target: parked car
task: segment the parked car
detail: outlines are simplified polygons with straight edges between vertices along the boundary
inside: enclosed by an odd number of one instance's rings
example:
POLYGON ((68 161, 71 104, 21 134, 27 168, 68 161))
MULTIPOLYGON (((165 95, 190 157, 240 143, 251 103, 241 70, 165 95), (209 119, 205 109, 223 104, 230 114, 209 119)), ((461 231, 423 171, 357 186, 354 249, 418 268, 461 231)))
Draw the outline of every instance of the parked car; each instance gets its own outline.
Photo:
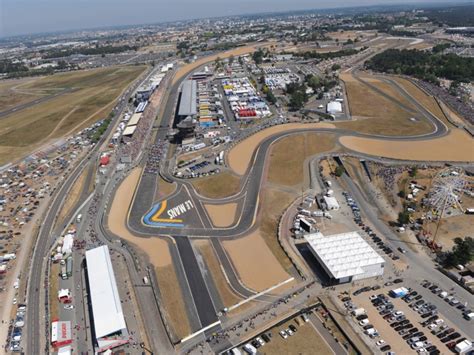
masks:
POLYGON ((382 346, 380 349, 380 350, 385 352, 391 350, 391 346, 387 344, 387 345, 382 346))

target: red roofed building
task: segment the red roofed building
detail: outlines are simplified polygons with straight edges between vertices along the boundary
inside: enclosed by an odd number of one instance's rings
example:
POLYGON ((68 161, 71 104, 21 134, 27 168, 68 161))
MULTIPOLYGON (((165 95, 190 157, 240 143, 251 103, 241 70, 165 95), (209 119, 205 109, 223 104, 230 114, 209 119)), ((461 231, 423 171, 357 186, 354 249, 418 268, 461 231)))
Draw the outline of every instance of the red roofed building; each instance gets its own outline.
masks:
POLYGON ((69 321, 60 321, 56 320, 52 322, 51 331, 51 342, 52 346, 56 348, 64 346, 72 343, 72 339, 71 322, 69 321))
POLYGON ((105 155, 100 158, 100 166, 105 166, 109 164, 110 160, 109 156, 105 155))

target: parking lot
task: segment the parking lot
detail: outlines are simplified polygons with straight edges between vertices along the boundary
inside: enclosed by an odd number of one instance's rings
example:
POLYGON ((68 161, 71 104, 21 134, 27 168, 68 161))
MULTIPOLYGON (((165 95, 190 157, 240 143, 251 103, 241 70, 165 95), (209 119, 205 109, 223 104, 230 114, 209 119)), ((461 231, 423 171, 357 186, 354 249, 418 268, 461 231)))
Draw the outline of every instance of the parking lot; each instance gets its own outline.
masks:
POLYGON ((264 332, 247 343, 235 349, 230 350, 227 354, 236 354, 245 353, 254 354, 258 352, 260 354, 314 354, 314 349, 318 349, 318 354, 325 355, 334 354, 332 349, 310 320, 307 314, 301 316, 297 316, 264 332))
POLYGON ((466 335, 438 312, 438 307, 429 301, 415 288, 404 288, 402 282, 398 282, 394 285, 388 286, 373 291, 370 287, 359 289, 350 296, 343 298, 345 307, 353 314, 353 320, 358 323, 359 331, 364 333, 381 351, 392 351, 398 354, 403 354, 415 352, 432 355, 449 352, 458 343, 466 339, 466 335))
POLYGON ((15 319, 11 322, 9 330, 10 337, 9 338, 10 343, 9 344, 8 349, 13 352, 20 352, 22 349, 20 342, 21 341, 24 323, 24 319, 26 310, 26 305, 22 304, 19 304, 17 310, 16 314, 15 319))

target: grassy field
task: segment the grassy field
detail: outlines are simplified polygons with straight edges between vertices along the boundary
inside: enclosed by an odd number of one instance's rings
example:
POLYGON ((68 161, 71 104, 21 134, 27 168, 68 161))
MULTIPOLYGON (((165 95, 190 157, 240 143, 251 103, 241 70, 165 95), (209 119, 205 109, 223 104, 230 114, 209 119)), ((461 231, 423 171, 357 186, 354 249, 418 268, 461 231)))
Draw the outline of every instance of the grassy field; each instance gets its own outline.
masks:
POLYGON ((79 130, 102 118, 107 117, 117 98, 125 88, 145 70, 144 66, 131 66, 129 67, 115 67, 59 74, 25 82, 21 86, 21 90, 27 92, 39 92, 51 94, 63 90, 71 90, 50 100, 19 111, 0 119, 0 165, 19 158, 51 140, 56 139, 79 130))
POLYGON ((239 191, 240 183, 240 179, 236 176, 228 172, 224 172, 219 174, 199 179, 192 181, 193 185, 199 194, 203 196, 208 198, 212 198, 216 199, 231 196, 235 194, 239 191))
POLYGON ((162 308, 166 314, 169 324, 176 335, 180 339, 190 334, 191 332, 191 328, 186 314, 186 310, 181 291, 174 267, 172 264, 164 267, 158 267, 155 269, 162 300, 162 308))
MULTIPOLYGON (((357 81, 350 74, 345 74, 340 77, 345 83, 351 114, 355 120, 348 122, 341 122, 337 123, 338 127, 350 129, 360 132, 372 134, 389 135, 417 135, 430 132, 432 128, 431 124, 425 119, 417 116, 413 113, 408 111, 374 91, 367 86, 357 81), (416 122, 409 119, 413 117, 418 117, 416 122)), ((394 94, 394 89, 379 81, 376 81, 366 76, 367 81, 378 87, 388 95, 406 104, 406 106, 412 106, 399 94, 394 94)))
POLYGON ((42 89, 34 90, 25 90, 21 87, 30 84, 34 81, 39 79, 37 78, 24 78, 26 79, 14 80, 8 80, 0 81, 0 112, 14 107, 18 105, 23 104, 48 95, 54 93, 54 91, 48 90, 40 90, 42 89))
POLYGON ((332 135, 326 134, 320 134, 311 133, 302 135, 292 135, 285 137, 274 143, 270 153, 270 163, 268 173, 268 182, 289 186, 302 185, 304 178, 304 161, 306 158, 319 153, 329 151, 335 148, 335 139, 332 135))
POLYGON ((329 355, 334 354, 331 348, 327 344, 326 342, 310 323, 303 323, 300 327, 293 319, 271 329, 272 335, 272 340, 264 346, 259 349, 259 353, 264 355, 283 354, 312 354, 329 355), (297 327, 298 331, 286 339, 283 339, 278 333, 280 330, 287 329, 290 324, 292 324, 297 327))

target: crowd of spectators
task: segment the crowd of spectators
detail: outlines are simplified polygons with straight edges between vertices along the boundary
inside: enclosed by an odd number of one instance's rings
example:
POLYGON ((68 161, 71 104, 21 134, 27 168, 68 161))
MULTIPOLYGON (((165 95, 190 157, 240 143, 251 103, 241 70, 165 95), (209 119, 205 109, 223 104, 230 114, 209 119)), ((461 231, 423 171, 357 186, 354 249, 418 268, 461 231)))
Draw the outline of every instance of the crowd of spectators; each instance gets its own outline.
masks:
POLYGON ((160 164, 162 157, 166 152, 166 146, 165 142, 158 140, 156 144, 151 145, 148 151, 144 174, 156 174, 159 172, 160 164))
POLYGON ((144 143, 148 134, 149 133, 157 115, 161 96, 163 92, 162 86, 164 87, 169 77, 166 77, 156 92, 152 95, 146 108, 142 115, 142 116, 136 127, 136 129, 131 138, 123 137, 124 143, 120 145, 117 153, 118 161, 122 157, 130 157, 133 162, 140 156, 140 152, 142 151, 144 143))
POLYGON ((446 103, 452 108, 456 111, 472 124, 474 124, 474 111, 473 107, 469 105, 462 102, 452 95, 445 89, 436 85, 422 81, 418 81, 419 85, 428 92, 432 95, 440 99, 446 103))
POLYGON ((141 119, 137 125, 135 132, 131 138, 124 138, 124 143, 120 145, 118 152, 118 158, 122 157, 127 156, 134 160, 138 158, 142 149, 143 144, 149 131, 152 124, 155 116, 150 112, 152 110, 145 110, 145 111, 141 119))
POLYGON ((375 175, 380 178, 383 181, 385 189, 388 191, 392 191, 395 185, 396 181, 398 181, 398 175, 402 173, 405 169, 405 168, 401 166, 399 167, 389 167, 377 164, 374 165, 376 166, 372 169, 372 173, 373 173, 375 169, 375 175))

